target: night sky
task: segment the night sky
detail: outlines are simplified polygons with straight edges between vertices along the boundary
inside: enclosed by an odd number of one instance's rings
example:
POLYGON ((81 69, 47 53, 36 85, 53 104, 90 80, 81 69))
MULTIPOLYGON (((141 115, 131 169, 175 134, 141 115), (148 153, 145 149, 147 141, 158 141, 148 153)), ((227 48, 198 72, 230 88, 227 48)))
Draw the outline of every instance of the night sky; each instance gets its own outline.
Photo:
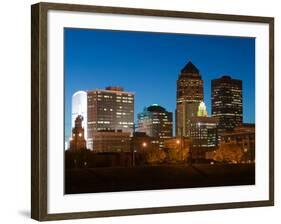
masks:
POLYGON ((159 104, 174 113, 176 106, 176 81, 181 70, 189 60, 199 69, 204 83, 204 98, 209 116, 211 112, 211 80, 226 74, 233 78, 242 80, 243 88, 243 121, 249 123, 255 123, 255 38, 249 38, 180 34, 173 34, 138 32, 93 30, 65 28, 64 34, 65 92, 65 138, 69 138, 71 130, 71 100, 73 93, 79 90, 90 90, 98 88, 103 89, 107 86, 116 85, 124 87, 125 91, 135 92, 135 120, 137 113, 142 111, 144 107, 155 103, 159 104))

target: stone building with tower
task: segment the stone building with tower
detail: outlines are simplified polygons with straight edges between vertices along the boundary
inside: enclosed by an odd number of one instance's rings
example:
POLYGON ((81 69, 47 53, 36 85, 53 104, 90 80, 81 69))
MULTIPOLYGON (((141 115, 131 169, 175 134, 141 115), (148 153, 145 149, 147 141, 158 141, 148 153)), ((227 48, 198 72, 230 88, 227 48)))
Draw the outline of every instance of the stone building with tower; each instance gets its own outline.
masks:
POLYGON ((84 128, 82 127, 83 117, 80 115, 78 115, 75 120, 74 127, 73 129, 72 127, 72 133, 70 143, 70 147, 69 149, 74 152, 79 152, 88 148, 86 146, 86 141, 84 135, 84 128))

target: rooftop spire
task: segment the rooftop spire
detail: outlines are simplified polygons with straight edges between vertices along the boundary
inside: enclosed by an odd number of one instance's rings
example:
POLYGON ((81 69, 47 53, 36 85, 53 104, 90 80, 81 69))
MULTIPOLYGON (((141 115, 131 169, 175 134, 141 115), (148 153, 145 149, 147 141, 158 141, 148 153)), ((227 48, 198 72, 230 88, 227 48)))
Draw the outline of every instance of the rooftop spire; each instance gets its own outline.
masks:
POLYGON ((207 117, 208 115, 206 108, 206 106, 204 102, 202 101, 201 101, 198 107, 198 109, 197 116, 200 117, 207 117))
POLYGON ((195 73, 199 74, 199 71, 195 65, 190 61, 189 61, 181 71, 181 73, 195 73))

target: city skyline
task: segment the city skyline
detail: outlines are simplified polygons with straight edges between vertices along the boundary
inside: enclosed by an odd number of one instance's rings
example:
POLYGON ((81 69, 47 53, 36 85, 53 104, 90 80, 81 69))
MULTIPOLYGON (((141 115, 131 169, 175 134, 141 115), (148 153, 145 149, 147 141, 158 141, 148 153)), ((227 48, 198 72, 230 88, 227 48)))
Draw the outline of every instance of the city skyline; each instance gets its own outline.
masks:
MULTIPOLYGON (((217 37, 213 36, 168 34, 136 32, 89 30, 70 29, 68 27, 65 31, 65 78, 66 82, 65 91, 65 135, 66 139, 70 135, 71 123, 71 98, 74 93, 79 90, 103 89, 107 86, 112 85, 124 86, 125 91, 135 92, 136 97, 134 114, 136 123, 136 117, 144 108, 156 103, 164 107, 175 116, 176 100, 176 81, 181 70, 190 59, 198 68, 204 82, 204 102, 206 103, 208 113, 211 114, 211 80, 218 78, 226 74, 236 79, 241 79, 243 82, 243 104, 244 108, 243 121, 247 123, 255 123, 254 106, 254 58, 255 54, 254 49, 254 39, 250 38, 217 37), (209 62, 205 61, 210 52, 205 52, 200 48, 200 55, 196 50, 196 44, 198 49, 203 44, 207 45, 206 41, 209 43, 205 51, 211 51, 213 48, 212 54, 217 55, 217 60, 221 63, 213 68, 209 62), (122 57, 118 57, 118 50, 120 50, 120 43, 127 39, 125 50, 121 53, 122 57), (226 54, 227 50, 233 49, 226 55, 223 60, 219 60, 222 53, 226 54), (154 54, 162 57, 156 57, 155 64, 150 64, 154 54), (171 61, 171 56, 177 53, 179 57, 171 61), (181 48, 188 48, 191 50, 185 54, 181 48), (109 37, 114 39, 117 43, 109 43, 109 37), (110 47, 99 43, 106 40, 110 47), (166 52, 172 54, 164 57, 160 54, 166 52), (144 51, 150 49, 150 58, 144 51), (137 48, 137 42, 144 48, 137 48), (132 50, 137 51, 136 54, 132 55, 132 50), (80 44, 75 48, 78 40, 80 44), (243 66, 239 66, 239 59, 243 66), (164 62, 165 60, 170 60, 170 63, 164 62), (106 52, 101 52, 103 47, 106 52), (107 59, 105 54, 109 52, 107 59), (142 57, 142 61, 136 60, 142 57), (145 86, 146 92, 142 91, 145 86), (94 59, 97 59, 98 65, 94 59)), ((214 63, 215 58, 211 57, 210 61, 214 63)))

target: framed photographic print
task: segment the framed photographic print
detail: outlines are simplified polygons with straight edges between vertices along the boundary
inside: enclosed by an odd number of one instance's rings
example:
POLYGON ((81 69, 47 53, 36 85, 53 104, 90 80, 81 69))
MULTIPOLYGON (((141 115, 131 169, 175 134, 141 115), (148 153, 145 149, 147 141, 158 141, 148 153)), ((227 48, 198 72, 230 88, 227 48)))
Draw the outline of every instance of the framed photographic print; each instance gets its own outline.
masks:
POLYGON ((248 207, 269 206, 274 205, 274 18, 264 17, 126 8, 48 3, 32 4, 32 67, 32 208, 31 217, 39 221, 52 220, 176 212, 248 207))

